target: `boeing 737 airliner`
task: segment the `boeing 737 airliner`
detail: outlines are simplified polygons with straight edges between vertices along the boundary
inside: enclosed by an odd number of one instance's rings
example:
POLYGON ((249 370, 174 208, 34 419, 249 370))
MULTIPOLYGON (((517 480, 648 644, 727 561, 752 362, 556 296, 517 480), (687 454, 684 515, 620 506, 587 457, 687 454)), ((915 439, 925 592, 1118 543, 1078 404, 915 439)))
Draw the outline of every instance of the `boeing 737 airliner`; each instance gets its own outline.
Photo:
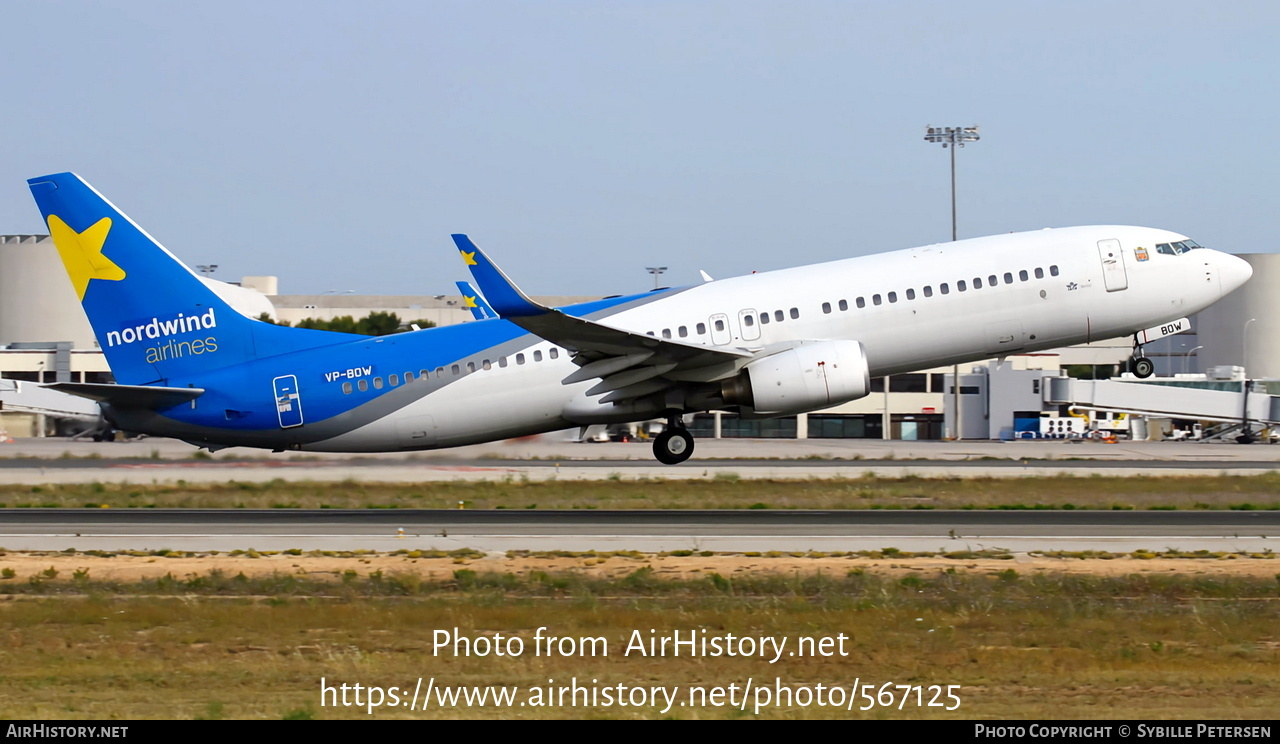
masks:
POLYGON ((532 302, 465 234, 452 237, 496 318, 378 338, 271 325, 237 313, 169 252, 74 173, 30 179, 30 187, 118 384, 56 383, 50 386, 100 401, 105 415, 119 429, 178 438, 211 449, 239 445, 285 450, 368 452, 443 448, 568 428, 666 417, 669 425, 653 444, 656 458, 671 465, 688 459, 694 446, 681 415, 717 409, 752 417, 782 416, 827 408, 868 395, 871 377, 1116 337, 1198 312, 1244 283, 1252 273, 1248 263, 1165 230, 1117 226, 1078 227, 977 238, 554 308, 532 302))

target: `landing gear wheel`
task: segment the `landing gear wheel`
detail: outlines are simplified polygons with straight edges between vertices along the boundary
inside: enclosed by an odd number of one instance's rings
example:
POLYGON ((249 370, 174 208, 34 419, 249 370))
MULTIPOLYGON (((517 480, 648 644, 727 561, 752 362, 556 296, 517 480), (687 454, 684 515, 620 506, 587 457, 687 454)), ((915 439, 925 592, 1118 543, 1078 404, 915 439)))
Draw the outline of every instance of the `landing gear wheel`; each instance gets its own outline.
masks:
POLYGON ((1137 357, 1133 359, 1132 364, 1134 375, 1140 379, 1144 379, 1152 376, 1154 372, 1154 363, 1149 359, 1145 357, 1137 357))
POLYGON ((653 446, 654 455, 662 464, 673 465, 681 463, 690 457, 694 449, 694 439, 684 428, 667 428, 655 438, 653 446))

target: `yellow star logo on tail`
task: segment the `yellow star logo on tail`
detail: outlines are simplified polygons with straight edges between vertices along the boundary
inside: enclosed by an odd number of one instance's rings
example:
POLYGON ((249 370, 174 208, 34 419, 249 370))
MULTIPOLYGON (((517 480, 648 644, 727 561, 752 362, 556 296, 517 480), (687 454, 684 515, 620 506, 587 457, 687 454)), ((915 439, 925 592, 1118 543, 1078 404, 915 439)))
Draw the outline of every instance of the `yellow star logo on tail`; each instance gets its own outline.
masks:
POLYGON ((476 251, 468 252, 464 251, 460 251, 465 265, 477 265, 475 258, 476 251))
POLYGON ((477 308, 476 298, 469 296, 464 296, 464 308, 477 308))
POLYGON ((83 301, 90 279, 117 281, 125 278, 126 272, 101 253, 112 224, 111 219, 105 217, 78 234, 56 215, 49 215, 48 222, 50 233, 79 298, 83 301))

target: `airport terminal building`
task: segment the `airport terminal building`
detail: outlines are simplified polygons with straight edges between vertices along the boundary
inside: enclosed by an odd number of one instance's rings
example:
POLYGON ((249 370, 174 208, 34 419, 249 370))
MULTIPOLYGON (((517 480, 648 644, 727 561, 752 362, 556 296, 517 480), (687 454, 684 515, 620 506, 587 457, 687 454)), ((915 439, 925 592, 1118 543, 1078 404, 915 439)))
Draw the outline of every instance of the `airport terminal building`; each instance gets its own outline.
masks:
MULTIPOLYGON (((1056 416, 1051 407, 1039 404, 1041 379, 1065 374, 1084 379, 1103 379, 1121 373, 1133 350, 1132 338, 1126 337, 1061 349, 961 365, 959 394, 951 388, 951 366, 875 379, 869 396, 825 411, 771 419, 746 420, 729 413, 699 414, 688 423, 697 437, 944 439, 957 427, 962 438, 997 438, 1014 429, 1016 417, 1056 416)), ((110 371, 76 297, 52 241, 45 235, 4 235, 0 237, 0 378, 29 382, 111 382, 110 371)), ((1192 379, 1214 368, 1244 368, 1250 378, 1280 378, 1280 285, 1280 254, 1242 255, 1255 269, 1250 283, 1194 318, 1190 330, 1147 344, 1144 354, 1156 364, 1156 377, 1192 379)), ((231 284, 203 278, 233 306, 248 317, 266 317, 295 324, 306 318, 329 320, 342 316, 363 317, 375 312, 393 312, 407 325, 449 325, 473 321, 460 295, 392 296, 343 294, 279 295, 277 278, 266 275, 231 284)), ((53 423, 39 416, 0 411, 0 428, 13 436, 41 435, 54 431, 53 423)), ((595 297, 545 297, 538 300, 552 307, 586 301, 595 297)))

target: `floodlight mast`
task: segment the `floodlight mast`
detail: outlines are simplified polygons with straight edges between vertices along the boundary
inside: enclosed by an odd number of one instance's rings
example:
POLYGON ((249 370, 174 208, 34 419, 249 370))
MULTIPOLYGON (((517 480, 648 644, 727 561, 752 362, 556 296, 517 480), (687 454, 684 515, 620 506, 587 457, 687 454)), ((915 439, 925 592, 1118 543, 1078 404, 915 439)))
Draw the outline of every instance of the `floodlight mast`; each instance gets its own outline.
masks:
POLYGON ((957 240, 956 205, 956 190, 955 149, 965 146, 965 142, 977 142, 980 138, 978 133, 979 127, 975 125, 971 127, 927 127, 925 138, 928 142, 941 144, 945 148, 950 148, 951 186, 952 241, 957 240))
MULTIPOLYGON (((950 149, 952 241, 957 241, 955 149, 965 146, 965 142, 975 142, 980 139, 978 124, 971 127, 939 127, 927 126, 925 140, 950 149)), ((961 430, 959 390, 960 386, 959 367, 957 363, 953 368, 953 383, 952 390, 954 410, 952 440, 962 440, 961 430)))
POLYGON ((659 279, 661 275, 667 271, 668 267, 663 266, 661 267, 646 267, 647 271, 654 277, 654 288, 655 290, 659 288, 659 279))

